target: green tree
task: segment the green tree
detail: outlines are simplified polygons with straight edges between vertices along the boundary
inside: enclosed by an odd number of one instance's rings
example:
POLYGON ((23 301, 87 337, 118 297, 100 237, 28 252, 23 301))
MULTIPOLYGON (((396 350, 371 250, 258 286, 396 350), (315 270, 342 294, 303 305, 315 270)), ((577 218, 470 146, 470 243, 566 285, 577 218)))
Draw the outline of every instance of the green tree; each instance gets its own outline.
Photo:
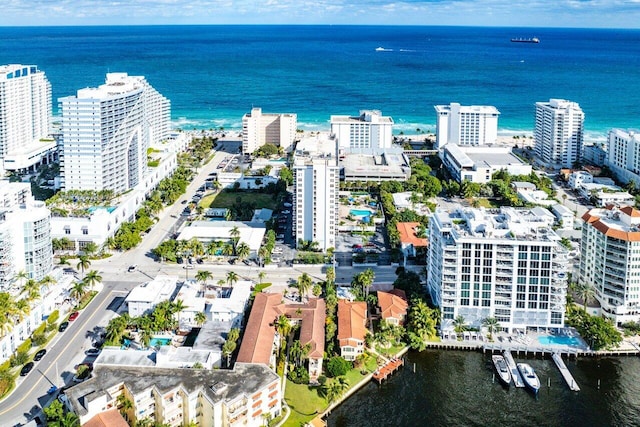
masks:
POLYGON ((355 296, 358 301, 366 301, 369 293, 369 289, 373 283, 375 278, 375 274, 373 270, 369 268, 359 273, 354 276, 351 282, 353 292, 355 296))
POLYGON ((226 276, 226 283, 231 287, 233 287, 235 283, 239 280, 239 278, 238 274, 233 271, 229 271, 226 276))
POLYGON ((260 285, 262 284, 265 277, 266 277, 266 273, 264 271, 260 271, 258 274, 259 283, 260 285))
POLYGON ((78 257, 78 262, 76 266, 76 268, 81 270, 81 279, 82 277, 83 279, 85 270, 86 270, 91 267, 91 263, 87 255, 82 255, 78 257))
POLYGON ((98 245, 93 242, 89 242, 85 244, 83 248, 83 252, 87 257, 91 257, 95 255, 98 250, 98 245))
POLYGON ((236 251, 236 255, 238 259, 238 260, 243 261, 243 260, 248 258, 250 254, 250 248, 246 243, 242 242, 237 245, 236 251))
POLYGON ((466 330, 466 320, 463 315, 458 315, 454 320, 453 325, 454 323, 454 329, 456 333, 460 334, 466 330))
POLYGON ((95 270, 90 270, 86 275, 84 279, 84 281, 90 289, 94 289, 95 285, 102 282, 102 276, 95 270))
POLYGON ((204 292, 206 288, 206 284, 207 280, 210 280, 213 276, 211 272, 206 270, 198 270, 198 271, 195 276, 196 280, 201 283, 202 287, 202 291, 204 292))
POLYGON ((80 301, 84 296, 86 294, 88 285, 87 284, 84 280, 80 280, 80 281, 75 282, 70 291, 70 296, 76 300, 76 301, 80 301))
POLYGON ((498 320, 494 317, 488 317, 484 319, 483 320, 483 326, 486 327, 489 334, 489 340, 492 340, 493 333, 498 330, 500 326, 498 320))
POLYGON ((302 275, 298 277, 296 287, 297 287, 300 294, 301 298, 306 297, 313 283, 312 279, 307 273, 303 273, 302 275))
POLYGON ((415 350, 422 351, 426 348, 426 341, 436 336, 436 322, 433 310, 428 307, 425 302, 417 298, 413 298, 411 301, 408 317, 407 334, 411 348, 415 350))
POLYGON ((207 317, 205 313, 203 312, 198 312, 197 314, 196 312, 194 319, 197 325, 200 326, 204 325, 206 323, 207 319, 207 317))
POLYGON ((586 313, 588 304, 595 298, 595 289, 589 284, 585 282, 581 282, 576 284, 575 289, 576 296, 583 302, 583 308, 586 313))

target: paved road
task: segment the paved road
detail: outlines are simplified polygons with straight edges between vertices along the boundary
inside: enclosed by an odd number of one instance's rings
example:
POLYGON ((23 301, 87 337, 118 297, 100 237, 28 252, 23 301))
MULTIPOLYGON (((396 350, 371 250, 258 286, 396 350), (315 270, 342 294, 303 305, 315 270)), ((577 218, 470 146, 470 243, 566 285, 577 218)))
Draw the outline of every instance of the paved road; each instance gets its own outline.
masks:
MULTIPOLYGON (((49 346, 47 354, 34 368, 28 376, 19 379, 14 392, 0 403, 0 426, 22 424, 41 413, 41 408, 54 398, 45 394, 52 384, 59 386, 70 383, 76 365, 85 360, 84 351, 91 347, 91 337, 97 328, 105 327, 126 295, 134 286, 152 279, 159 274, 172 274, 182 278, 193 278, 197 270, 207 270, 213 273, 212 283, 225 278, 228 271, 235 271, 242 279, 258 281, 258 272, 263 271, 267 274, 263 281, 284 287, 297 279, 305 271, 318 281, 325 278, 325 266, 299 265, 291 267, 269 266, 261 270, 258 266, 201 264, 188 271, 180 265, 156 262, 149 252, 174 231, 174 227, 184 206, 180 202, 191 197, 224 157, 237 152, 238 142, 220 144, 213 160, 203 167, 188 188, 187 193, 173 205, 166 208, 158 214, 159 221, 136 249, 116 254, 104 260, 93 261, 91 268, 99 271, 103 278, 103 289, 66 331, 58 335, 49 346), (127 273, 127 267, 136 263, 138 267, 135 272, 127 273)), ((395 267, 375 267, 375 284, 391 284, 396 278, 395 267)), ((337 267, 336 280, 337 284, 348 284, 353 276, 366 267, 337 267)), ((422 271, 422 267, 415 267, 416 271, 422 271)))

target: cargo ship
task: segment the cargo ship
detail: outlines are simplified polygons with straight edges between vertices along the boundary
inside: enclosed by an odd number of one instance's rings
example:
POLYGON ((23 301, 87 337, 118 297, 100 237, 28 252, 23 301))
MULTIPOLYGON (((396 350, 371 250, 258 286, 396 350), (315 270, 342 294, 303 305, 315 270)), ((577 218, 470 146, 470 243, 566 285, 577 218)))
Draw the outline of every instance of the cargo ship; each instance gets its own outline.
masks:
POLYGON ((541 41, 536 37, 532 37, 534 38, 513 38, 512 37, 511 42, 518 43, 538 43, 541 41))

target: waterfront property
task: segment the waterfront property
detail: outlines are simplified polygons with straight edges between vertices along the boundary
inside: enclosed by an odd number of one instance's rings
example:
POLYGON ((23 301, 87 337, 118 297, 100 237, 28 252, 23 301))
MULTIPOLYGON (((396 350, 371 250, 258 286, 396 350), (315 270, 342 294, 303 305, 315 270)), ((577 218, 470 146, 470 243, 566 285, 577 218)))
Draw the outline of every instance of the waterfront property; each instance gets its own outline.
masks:
POLYGON ((490 181, 494 173, 504 169, 511 175, 529 175, 532 170, 531 165, 525 163, 513 154, 510 147, 494 146, 461 146, 451 143, 445 145, 441 151, 441 155, 444 165, 449 171, 455 180, 459 182, 468 181, 478 183, 486 183, 490 181))
MULTIPOLYGON (((608 132, 607 151, 606 153, 607 157, 607 165, 621 182, 626 183, 632 181, 636 183, 636 188, 640 181, 640 176, 637 165, 640 163, 640 131, 634 130, 613 129, 608 132)), ((602 165, 604 163, 595 163, 602 165)))
POLYGON ((255 150, 268 143, 278 146, 287 151, 294 142, 296 137, 297 125, 297 115, 289 113, 282 114, 266 113, 262 113, 261 108, 253 107, 251 112, 244 115, 242 119, 242 152, 245 154, 252 154, 255 150))
POLYGON ((337 337, 340 349, 340 355, 345 359, 351 361, 355 360, 357 356, 363 353, 365 348, 365 337, 368 331, 366 327, 367 319, 367 306, 366 302, 360 301, 353 301, 339 300, 337 313, 338 319, 338 330, 337 337))
POLYGON ((601 314, 611 319, 617 324, 628 322, 636 322, 640 320, 640 295, 637 276, 640 272, 640 258, 635 256, 640 248, 640 211, 630 207, 592 209, 583 215, 583 221, 579 281, 593 287, 595 291, 595 296, 601 307, 601 314))
POLYGON ((357 152, 362 149, 368 152, 374 152, 386 149, 391 147, 393 142, 392 134, 392 130, 394 122, 391 117, 383 116, 380 110, 361 110, 359 116, 350 116, 334 115, 330 117, 331 127, 331 134, 336 136, 339 148, 347 152, 357 152))
POLYGON ((408 306, 406 295, 404 291, 399 289, 393 289, 387 292, 383 291, 377 291, 378 306, 381 318, 390 324, 397 325, 404 325, 407 314, 408 306))
POLYGON ((584 123, 584 113, 577 103, 559 99, 550 99, 549 102, 537 102, 535 106, 535 128, 534 133, 535 145, 534 149, 536 162, 540 165, 554 169, 567 168, 573 167, 574 163, 580 161, 583 141, 584 123))
POLYGON ((451 211, 437 210, 429 224, 428 276, 427 283, 433 302, 442 309, 443 329, 452 329, 454 319, 461 317, 466 325, 481 328, 485 318, 496 318, 501 329, 509 331, 537 328, 560 327, 564 324, 568 253, 559 243, 560 237, 549 227, 548 218, 537 216, 533 210, 502 207, 498 210, 473 209, 461 207, 451 211))
POLYGON ((448 105, 436 105, 435 108, 437 117, 436 124, 436 147, 440 150, 445 144, 452 143, 462 146, 467 145, 482 145, 495 143, 497 139, 497 131, 499 111, 494 106, 462 106, 458 103, 452 103, 448 105))

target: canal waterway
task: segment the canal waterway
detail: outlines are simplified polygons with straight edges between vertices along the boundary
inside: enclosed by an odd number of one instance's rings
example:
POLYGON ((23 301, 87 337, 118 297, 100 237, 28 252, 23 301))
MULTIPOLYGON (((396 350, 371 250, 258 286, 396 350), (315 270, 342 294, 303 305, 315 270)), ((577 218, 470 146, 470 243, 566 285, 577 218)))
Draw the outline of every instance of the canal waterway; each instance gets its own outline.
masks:
POLYGON ((494 371, 489 353, 430 350, 422 353, 411 352, 407 356, 405 367, 380 386, 372 382, 335 409, 328 418, 328 425, 337 427, 358 426, 576 426, 584 427, 599 426, 640 426, 640 358, 634 357, 582 358, 565 363, 581 388, 581 392, 571 392, 551 359, 527 359, 537 373, 543 386, 537 398, 524 389, 506 388, 493 378, 494 371))

